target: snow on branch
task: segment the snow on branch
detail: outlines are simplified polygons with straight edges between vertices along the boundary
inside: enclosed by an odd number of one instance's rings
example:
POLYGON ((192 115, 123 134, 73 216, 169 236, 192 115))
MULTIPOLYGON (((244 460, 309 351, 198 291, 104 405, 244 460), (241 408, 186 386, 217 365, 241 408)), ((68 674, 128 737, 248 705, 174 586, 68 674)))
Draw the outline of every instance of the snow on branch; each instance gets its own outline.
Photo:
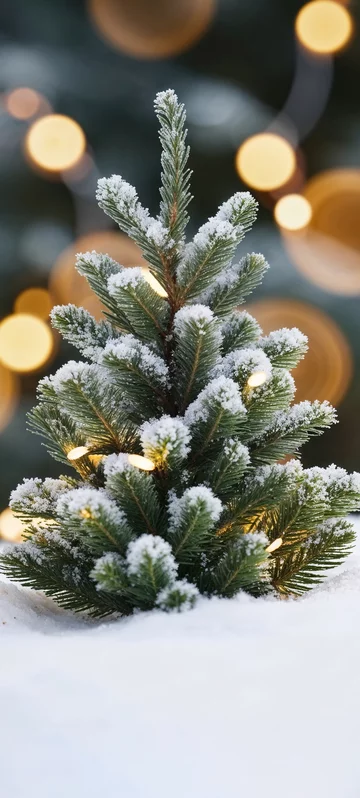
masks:
POLYGON ((215 402, 224 410, 233 415, 246 413, 246 409, 243 403, 237 384, 231 379, 224 376, 221 376, 214 379, 201 391, 196 399, 190 404, 185 413, 184 420, 191 427, 195 425, 199 421, 206 422, 215 402))
POLYGON ((191 436, 190 431, 182 419, 165 415, 158 419, 144 422, 140 430, 141 442, 145 456, 149 457, 153 462, 161 464, 168 461, 172 463, 183 460, 187 455, 190 449, 189 444, 191 436))
POLYGON ((138 364, 140 369, 147 377, 151 378, 155 377, 159 384, 165 386, 168 380, 168 368, 164 360, 153 352, 149 347, 140 343, 133 335, 126 335, 114 340, 109 340, 104 349, 103 360, 106 363, 107 356, 111 356, 117 360, 131 363, 135 360, 138 364))

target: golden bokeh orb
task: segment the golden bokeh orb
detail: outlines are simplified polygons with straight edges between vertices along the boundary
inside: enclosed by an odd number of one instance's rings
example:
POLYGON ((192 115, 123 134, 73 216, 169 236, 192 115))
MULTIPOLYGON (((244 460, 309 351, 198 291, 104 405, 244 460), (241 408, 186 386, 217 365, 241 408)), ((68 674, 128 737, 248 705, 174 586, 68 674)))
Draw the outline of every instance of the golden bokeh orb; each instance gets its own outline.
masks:
POLYGON ((327 291, 347 296, 360 294, 360 227, 359 223, 360 205, 360 169, 349 168, 329 170, 320 173, 309 180, 303 191, 304 197, 310 205, 312 212, 310 222, 298 237, 282 229, 283 241, 291 260, 307 279, 327 291))
POLYGON ((283 327, 296 327, 309 337, 309 349, 304 359, 300 361, 294 373, 297 391, 294 401, 299 402, 307 399, 312 401, 316 399, 329 401, 338 406, 347 392, 353 374, 353 365, 350 347, 346 338, 334 320, 317 307, 305 302, 291 299, 274 298, 261 300, 248 305, 246 309, 257 319, 265 334, 283 327))
POLYGON ((15 516, 10 508, 7 508, 0 513, 0 538, 9 542, 20 542, 22 538, 22 534, 25 528, 23 523, 15 516))
POLYGON ((29 314, 20 313, 8 316, 0 323, 0 360, 2 364, 15 371, 23 373, 35 371, 47 363, 53 349, 53 337, 50 329, 43 320, 29 314))
POLYGON ((279 226, 286 230, 293 231, 301 230, 309 224, 312 216, 312 210, 311 205, 305 197, 299 194, 291 194, 281 197, 276 204, 274 211, 274 217, 279 226))
POLYGON ((0 384, 1 388, 0 393, 0 432, 7 426, 14 414, 17 405, 19 392, 18 389, 18 382, 15 374, 3 365, 0 362, 0 384))
POLYGON ((189 49, 193 45, 204 35, 214 16, 216 8, 216 0, 145 0, 88 0, 89 15, 99 35, 109 44, 127 55, 141 59, 157 59, 168 58, 189 49))
POLYGON ((20 120, 27 120, 34 116, 40 109, 42 102, 42 97, 33 89, 25 87, 19 87, 9 92, 5 98, 5 106, 8 113, 13 117, 20 120))
POLYGON ((344 48, 349 41, 353 31, 353 20, 348 10, 340 3, 333 0, 313 0, 302 7, 296 17, 295 28, 296 34, 302 45, 313 52, 324 55, 334 53, 344 48))
POLYGON ((31 162, 42 169, 55 172, 63 171, 72 168, 80 159, 84 153, 86 145, 86 139, 81 127, 76 121, 67 116, 56 114, 49 114, 35 121, 28 131, 25 142, 26 152, 31 162))
POLYGON ((296 156, 293 148, 289 142, 281 136, 273 133, 264 132, 248 138, 240 147, 236 156, 236 169, 241 179, 252 188, 264 191, 270 191, 278 188, 288 182, 296 169, 296 156))
POLYGON ((52 297, 47 289, 39 287, 35 287, 26 289, 17 296, 14 305, 14 313, 27 313, 38 317, 46 321, 53 306, 52 297))

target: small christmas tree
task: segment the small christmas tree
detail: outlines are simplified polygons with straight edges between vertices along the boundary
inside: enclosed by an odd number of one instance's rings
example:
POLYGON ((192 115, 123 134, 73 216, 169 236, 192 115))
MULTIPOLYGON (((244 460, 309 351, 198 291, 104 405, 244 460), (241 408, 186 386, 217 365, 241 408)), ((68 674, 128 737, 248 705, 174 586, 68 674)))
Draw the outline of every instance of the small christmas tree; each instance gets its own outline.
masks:
POLYGON ((77 268, 106 307, 106 320, 97 323, 88 312, 73 305, 53 308, 52 325, 83 354, 85 361, 69 363, 39 383, 39 403, 30 414, 30 429, 46 438, 48 450, 59 462, 74 465, 76 478, 27 479, 11 494, 11 508, 26 524, 26 542, 10 549, 1 559, 1 570, 13 579, 45 592, 65 607, 99 616, 159 608, 168 610, 192 607, 198 594, 230 597, 243 590, 257 597, 272 592, 284 596, 302 593, 320 582, 328 569, 340 564, 351 549, 355 531, 345 516, 360 506, 360 476, 336 467, 303 469, 296 457, 301 444, 335 422, 335 410, 326 402, 292 404, 295 388, 290 371, 306 353, 307 338, 296 329, 283 329, 264 337, 256 320, 237 308, 263 277, 268 265, 262 255, 250 254, 231 264, 239 243, 256 218, 257 203, 249 193, 236 193, 200 229, 191 243, 184 243, 190 197, 184 109, 172 90, 158 94, 154 105, 159 119, 162 150, 161 204, 156 220, 141 206, 135 189, 118 176, 99 180, 97 198, 104 211, 140 246, 150 270, 122 267, 108 256, 91 252, 78 255, 77 268))

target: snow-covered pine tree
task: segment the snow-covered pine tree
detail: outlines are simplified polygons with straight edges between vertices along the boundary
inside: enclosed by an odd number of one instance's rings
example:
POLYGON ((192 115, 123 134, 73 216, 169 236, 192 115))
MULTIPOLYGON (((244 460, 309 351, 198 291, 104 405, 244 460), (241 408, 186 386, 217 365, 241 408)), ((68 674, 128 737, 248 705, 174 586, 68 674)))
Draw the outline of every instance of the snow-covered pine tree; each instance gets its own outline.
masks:
POLYGON ((27 479, 11 494, 12 510, 27 523, 26 542, 10 549, 1 559, 1 570, 12 579, 45 592, 65 607, 99 616, 158 608, 168 610, 192 607, 198 594, 230 597, 243 590, 257 597, 270 592, 284 596, 302 593, 320 582, 328 568, 339 565, 351 549, 355 531, 345 516, 360 506, 360 476, 336 467, 303 469, 297 458, 300 445, 335 422, 335 410, 326 402, 292 404, 296 387, 290 372, 306 352, 307 338, 296 329, 283 329, 264 337, 256 320, 238 307, 261 280, 268 266, 262 254, 250 254, 231 264, 239 244, 256 218, 257 203, 249 193, 236 193, 197 233, 191 243, 184 243, 190 196, 184 108, 171 90, 158 94, 154 105, 160 122, 162 164, 160 213, 155 220, 142 206, 134 188, 117 175, 99 181, 97 198, 104 211, 139 245, 149 265, 149 273, 140 268, 124 268, 108 256, 91 252, 78 255, 77 268, 105 306, 105 319, 98 324, 87 311, 72 305, 53 308, 52 323, 84 356, 83 362, 70 362, 39 383, 39 402, 30 415, 30 429, 44 437, 51 456, 75 469, 75 478, 27 479))

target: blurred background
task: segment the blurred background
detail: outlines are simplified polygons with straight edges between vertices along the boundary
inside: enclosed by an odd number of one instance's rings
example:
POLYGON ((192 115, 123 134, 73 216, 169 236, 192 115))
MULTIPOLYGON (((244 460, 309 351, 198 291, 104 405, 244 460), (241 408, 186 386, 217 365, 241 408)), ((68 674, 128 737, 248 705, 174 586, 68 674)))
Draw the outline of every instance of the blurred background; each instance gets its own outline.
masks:
POLYGON ((345 1, 317 0, 306 4, 290 0, 78 0, 6 1, 0 11, 0 450, 0 534, 10 540, 20 532, 7 507, 9 491, 24 477, 57 475, 65 470, 48 456, 40 440, 26 431, 26 413, 34 403, 37 380, 78 354, 55 337, 47 321, 52 304, 72 302, 83 305, 98 317, 102 310, 74 269, 74 253, 91 249, 106 252, 126 266, 139 264, 139 251, 95 205, 96 180, 117 172, 137 187, 142 202, 157 214, 160 149, 152 104, 156 92, 172 86, 187 107, 194 198, 190 235, 235 191, 250 189, 260 202, 259 222, 239 250, 263 251, 271 266, 264 283, 247 306, 267 332, 280 326, 297 326, 310 337, 310 352, 296 371, 297 399, 328 399, 338 407, 340 424, 304 448, 305 465, 337 463, 351 469, 360 469, 359 395, 360 391, 360 113, 358 90, 360 78, 359 9, 345 1))

